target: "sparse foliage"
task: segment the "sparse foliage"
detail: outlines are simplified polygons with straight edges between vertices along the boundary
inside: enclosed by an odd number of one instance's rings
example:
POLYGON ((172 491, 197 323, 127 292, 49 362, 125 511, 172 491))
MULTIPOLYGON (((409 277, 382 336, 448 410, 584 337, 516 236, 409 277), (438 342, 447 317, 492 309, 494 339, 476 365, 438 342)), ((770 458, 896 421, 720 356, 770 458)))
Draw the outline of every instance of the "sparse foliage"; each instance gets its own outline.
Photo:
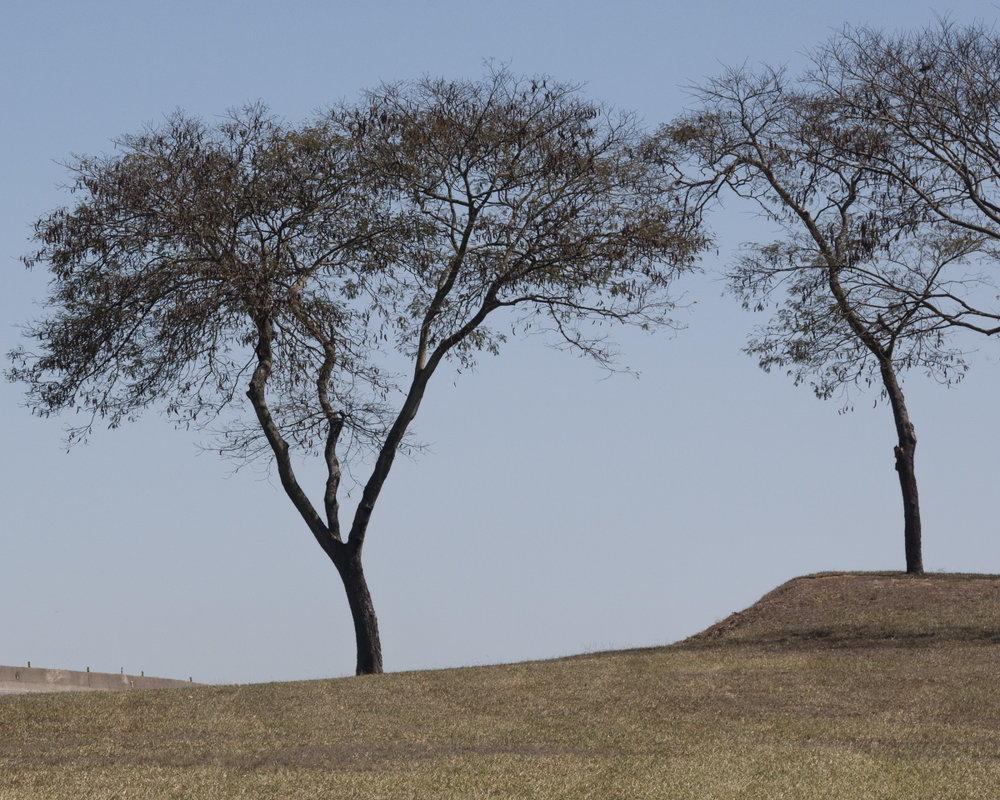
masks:
MULTIPOLYGON (((1000 171, 1000 36, 995 29, 979 23, 960 26, 941 18, 937 23, 911 32, 890 34, 868 27, 847 28, 812 54, 813 66, 808 78, 812 91, 838 107, 838 114, 853 125, 880 131, 881 145, 862 155, 851 141, 839 142, 847 160, 864 155, 866 169, 877 176, 896 205, 917 217, 937 219, 956 231, 955 236, 978 241, 980 249, 996 259, 1000 242, 1000 171)), ((948 324, 988 335, 1000 334, 1000 312, 994 287, 985 281, 987 292, 972 291, 985 283, 979 279, 925 299, 925 308, 948 324)))
MULTIPOLYGON (((326 365, 332 372, 323 384, 335 393, 338 410, 351 434, 370 442, 385 428, 386 379, 370 364, 365 326, 370 314, 355 301, 393 230, 387 204, 358 185, 348 148, 323 124, 293 130, 273 120, 259 104, 233 114, 215 129, 176 112, 160 128, 117 139, 115 155, 80 158, 70 165, 77 206, 57 210, 36 223, 38 249, 24 259, 28 267, 48 267, 53 279, 47 316, 27 329, 39 351, 16 350, 10 377, 27 383, 29 405, 43 416, 74 407, 87 413, 86 422, 70 431, 71 440, 86 435, 98 421, 115 427, 152 405, 161 405, 169 417, 185 425, 213 422, 245 391, 241 384, 253 368, 257 320, 268 319, 273 329, 270 346, 277 354, 272 386, 281 399, 272 411, 276 425, 294 444, 311 449, 326 424, 310 377, 324 367, 326 355, 312 333, 322 330, 334 337, 336 356, 326 365)), ((230 442, 250 447, 261 431, 247 431, 236 418, 230 442)))
MULTIPOLYGON (((873 154, 868 168, 883 175, 900 201, 970 233, 990 240, 995 248, 1000 235, 1000 171, 1000 33, 980 23, 961 26, 942 18, 935 24, 910 32, 891 34, 867 27, 849 27, 813 53, 814 68, 809 77, 814 86, 840 105, 844 114, 865 125, 876 126, 883 132, 885 146, 873 154)), ((972 327, 990 334, 1000 331, 996 315, 988 315, 972 327)))

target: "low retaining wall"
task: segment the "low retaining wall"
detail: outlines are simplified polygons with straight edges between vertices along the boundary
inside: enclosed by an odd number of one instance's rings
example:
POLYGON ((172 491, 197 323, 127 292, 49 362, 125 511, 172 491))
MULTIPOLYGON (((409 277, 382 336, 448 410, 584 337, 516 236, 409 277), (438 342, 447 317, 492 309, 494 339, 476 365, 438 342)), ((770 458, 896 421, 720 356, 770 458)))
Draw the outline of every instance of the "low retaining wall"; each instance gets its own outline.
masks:
POLYGON ((186 681, 124 674, 104 673, 37 668, 0 666, 0 694, 14 694, 44 692, 87 691, 123 691, 135 689, 149 689, 172 688, 195 685, 191 681, 186 681))

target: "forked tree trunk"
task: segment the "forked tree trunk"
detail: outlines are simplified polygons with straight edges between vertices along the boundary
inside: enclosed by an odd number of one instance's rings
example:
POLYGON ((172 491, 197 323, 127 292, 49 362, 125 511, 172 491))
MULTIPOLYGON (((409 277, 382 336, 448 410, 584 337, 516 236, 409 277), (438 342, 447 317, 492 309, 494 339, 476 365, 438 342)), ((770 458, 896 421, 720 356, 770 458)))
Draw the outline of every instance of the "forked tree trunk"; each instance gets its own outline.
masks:
POLYGON ((345 588, 355 627, 357 651, 356 675, 383 673, 381 648, 377 620, 361 564, 361 550, 368 518, 408 422, 415 413, 427 378, 415 383, 419 391, 412 391, 403 410, 409 412, 409 418, 393 427, 394 438, 387 441, 360 507, 361 517, 347 543, 341 540, 337 526, 336 488, 339 483, 339 467, 335 450, 342 424, 331 427, 326 454, 330 471, 325 500, 327 509, 329 526, 321 519, 296 480, 289 456, 289 448, 273 419, 266 400, 265 388, 273 366, 272 340, 274 336, 273 320, 263 316, 258 322, 259 334, 256 350, 258 361, 247 392, 266 438, 274 453, 282 486, 317 541, 338 570, 345 588))
POLYGON ((904 511, 904 541, 906 564, 906 573, 911 574, 923 574, 920 511, 914 463, 914 456, 917 441, 914 428, 909 419, 903 394, 891 365, 883 362, 881 371, 884 383, 893 412, 897 433, 898 442, 894 448, 895 460, 895 468, 898 474, 901 489, 904 511))
POLYGON ((349 553, 334 562, 342 579, 347 596, 355 628, 357 654, 356 675, 379 674, 383 673, 382 656, 377 619, 361 563, 360 553, 349 553))

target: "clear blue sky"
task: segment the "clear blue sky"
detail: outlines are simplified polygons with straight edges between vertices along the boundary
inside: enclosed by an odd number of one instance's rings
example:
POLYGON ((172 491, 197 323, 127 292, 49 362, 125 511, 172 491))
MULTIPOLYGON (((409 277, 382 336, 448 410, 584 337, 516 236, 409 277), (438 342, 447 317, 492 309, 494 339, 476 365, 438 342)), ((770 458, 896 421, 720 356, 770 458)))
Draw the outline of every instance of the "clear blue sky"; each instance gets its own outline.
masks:
MULTIPOLYGON (((734 208, 715 221, 723 246, 704 261, 705 275, 677 286, 691 304, 674 336, 622 335, 625 360, 642 375, 606 378, 596 367, 530 339, 516 342, 473 374, 437 374, 417 420, 417 433, 432 449, 415 461, 398 460, 373 519, 366 548, 366 568, 381 626, 386 669, 399 670, 521 660, 674 641, 709 625, 793 576, 821 570, 903 569, 902 522, 889 409, 859 395, 856 412, 844 415, 778 374, 765 375, 739 350, 755 318, 721 295, 717 275, 735 241, 766 235, 752 218, 734 208)), ((423 76, 479 77, 484 59, 586 85, 588 96, 636 111, 652 126, 684 110, 684 85, 743 61, 796 64, 804 51, 847 22, 894 28, 930 23, 937 8, 961 22, 998 14, 992 2, 837 2, 618 2, 420 2, 13 2, 7 2, 0 37, 0 263, 0 350, 7 352, 45 292, 45 275, 27 273, 18 262, 34 219, 66 201, 60 158, 110 149, 109 140, 179 108, 208 118, 257 98, 291 121, 379 82, 423 76)), ((353 633, 340 581, 270 474, 199 452, 197 439, 152 415, 65 454, 60 420, 36 420, 22 407, 19 387, 0 385, 3 460, 0 464, 0 602, 4 603, 0 663, 145 673, 215 682, 286 680, 351 674, 354 666, 353 633)), ((996 343, 969 339, 980 350, 965 384, 948 391, 913 373, 904 383, 919 438, 917 465, 924 518, 924 559, 927 570, 1000 572, 996 404, 1000 382, 996 343)))

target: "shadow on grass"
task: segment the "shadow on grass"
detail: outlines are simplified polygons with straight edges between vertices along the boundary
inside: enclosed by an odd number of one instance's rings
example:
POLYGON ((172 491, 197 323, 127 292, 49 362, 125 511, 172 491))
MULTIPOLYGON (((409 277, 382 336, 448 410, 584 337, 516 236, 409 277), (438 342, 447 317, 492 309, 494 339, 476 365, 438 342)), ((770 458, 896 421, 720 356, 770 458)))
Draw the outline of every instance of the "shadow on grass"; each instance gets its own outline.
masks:
POLYGON ((815 649, 821 647, 853 649, 916 648, 954 644, 991 646, 1000 644, 1000 629, 984 629, 980 627, 966 626, 922 631, 879 630, 863 629, 847 631, 824 628, 809 628, 798 630, 786 630, 743 637, 739 636, 697 637, 675 644, 673 648, 687 650, 746 648, 769 646, 791 648, 815 649))

